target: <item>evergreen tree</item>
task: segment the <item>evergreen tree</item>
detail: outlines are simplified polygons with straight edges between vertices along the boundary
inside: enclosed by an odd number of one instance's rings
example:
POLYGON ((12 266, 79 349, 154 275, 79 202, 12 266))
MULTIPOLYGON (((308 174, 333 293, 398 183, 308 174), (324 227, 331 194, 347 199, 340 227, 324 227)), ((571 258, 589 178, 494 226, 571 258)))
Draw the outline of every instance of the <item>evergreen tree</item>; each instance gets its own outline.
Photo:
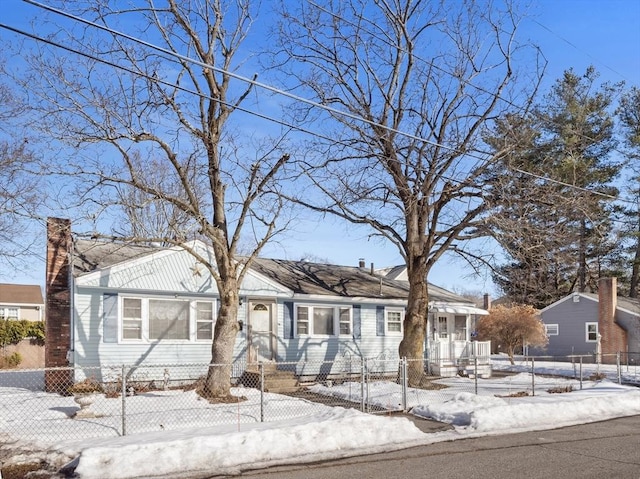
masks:
POLYGON ((640 156, 640 88, 634 87, 622 96, 617 113, 621 124, 626 150, 626 154, 632 174, 629 183, 629 206, 622 211, 626 224, 624 233, 630 244, 628 248, 632 264, 629 282, 629 297, 638 297, 638 290, 640 286, 640 156))
POLYGON ((590 67, 583 76, 578 76, 571 70, 566 71, 535 109, 533 114, 525 118, 509 117, 500 120, 485 141, 493 148, 504 148, 505 144, 512 144, 512 154, 493 174, 490 198, 495 211, 488 223, 495 237, 505 250, 511 262, 496 269, 494 279, 513 300, 538 306, 544 306, 574 290, 594 290, 606 257, 615 250, 615 242, 610 241, 613 226, 610 219, 611 200, 618 192, 611 184, 620 172, 621 164, 610 159, 610 153, 616 146, 613 117, 610 109, 619 85, 596 85, 598 74, 590 67))

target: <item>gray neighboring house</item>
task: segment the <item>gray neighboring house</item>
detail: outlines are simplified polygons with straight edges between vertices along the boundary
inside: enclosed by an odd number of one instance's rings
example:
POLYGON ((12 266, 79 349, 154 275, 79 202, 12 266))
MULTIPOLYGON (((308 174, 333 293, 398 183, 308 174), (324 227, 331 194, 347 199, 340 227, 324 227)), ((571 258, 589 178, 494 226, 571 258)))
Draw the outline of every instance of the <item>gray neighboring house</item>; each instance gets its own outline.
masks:
MULTIPOLYGON (((598 294, 575 292, 541 310, 541 318, 545 326, 549 340, 545 349, 538 348, 532 349, 530 353, 556 356, 594 354, 598 353, 598 343, 600 339, 600 352, 604 355, 612 355, 618 352, 640 353, 640 299, 617 297, 615 278, 602 278, 598 284, 598 294)), ((610 356, 608 361, 603 358, 603 362, 613 362, 610 356)))
POLYGON ((0 283, 0 320, 17 320, 40 321, 44 320, 44 302, 41 287, 37 285, 14 284, 0 283))

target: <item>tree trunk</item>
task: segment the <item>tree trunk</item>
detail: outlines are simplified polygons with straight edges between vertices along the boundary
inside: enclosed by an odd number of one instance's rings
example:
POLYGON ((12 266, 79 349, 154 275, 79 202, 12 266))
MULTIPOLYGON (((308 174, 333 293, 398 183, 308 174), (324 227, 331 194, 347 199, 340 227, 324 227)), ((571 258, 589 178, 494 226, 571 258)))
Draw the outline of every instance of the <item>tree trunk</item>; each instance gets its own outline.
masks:
POLYGON ((419 386, 424 376, 424 349, 426 333, 426 327, 428 304, 428 295, 426 279, 426 267, 408 267, 408 278, 410 285, 407 307, 403 325, 404 329, 403 338, 399 346, 399 358, 405 357, 409 360, 408 367, 408 382, 410 386, 419 386))
POLYGON ((222 282, 222 289, 220 293, 220 307, 216 321, 214 339, 212 345, 212 357, 202 394, 205 398, 227 400, 232 397, 231 392, 231 372, 234 346, 239 328, 237 319, 239 304, 238 287, 235 280, 222 282))

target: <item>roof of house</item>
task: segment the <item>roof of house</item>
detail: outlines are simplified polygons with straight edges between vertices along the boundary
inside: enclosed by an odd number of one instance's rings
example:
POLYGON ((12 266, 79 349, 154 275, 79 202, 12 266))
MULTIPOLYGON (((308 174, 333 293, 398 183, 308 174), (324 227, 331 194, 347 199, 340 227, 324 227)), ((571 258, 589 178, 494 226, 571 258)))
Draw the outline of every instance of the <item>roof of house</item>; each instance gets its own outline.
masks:
MULTIPOLYGON (((617 296, 616 302, 617 304, 617 308, 622 309, 629 312, 633 314, 640 315, 640 299, 617 296)), ((600 301, 597 293, 580 293, 581 295, 586 296, 596 301, 600 301)))
MULTIPOLYGON (((617 304, 617 308, 639 316, 640 316, 640 299, 617 296, 616 302, 617 304)), ((544 312, 572 298, 576 295, 589 299, 597 303, 599 302, 599 297, 597 293, 579 292, 574 292, 547 306, 541 311, 544 312)))
POLYGON ((0 283, 0 303, 5 304, 18 305, 22 304, 37 305, 43 305, 44 303, 40 285, 9 284, 5 283, 0 283))
POLYGON ((76 240, 74 243, 73 272, 76 276, 82 274, 109 267, 122 262, 140 257, 165 248, 157 246, 137 245, 114 242, 107 242, 95 240, 76 240))
MULTIPOLYGON (((265 276, 299 294, 399 299, 407 298, 409 289, 408 282, 394 279, 380 274, 371 274, 370 270, 365 268, 308 262, 261 258, 257 258, 252 266, 252 270, 265 276)), ((73 268, 75 276, 111 266, 121 262, 134 259, 166 249, 166 247, 133 245, 111 242, 103 242, 95 240, 75 240, 73 268)), ((429 283, 428 288, 430 302, 446 302, 466 304, 472 304, 472 301, 429 283)))

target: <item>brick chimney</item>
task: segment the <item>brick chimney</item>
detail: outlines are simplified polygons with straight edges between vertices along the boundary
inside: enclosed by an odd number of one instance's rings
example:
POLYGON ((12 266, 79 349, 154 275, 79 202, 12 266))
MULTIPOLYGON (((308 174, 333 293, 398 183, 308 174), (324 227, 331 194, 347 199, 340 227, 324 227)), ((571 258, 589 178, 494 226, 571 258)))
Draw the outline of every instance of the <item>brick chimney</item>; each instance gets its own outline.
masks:
MULTIPOLYGON (((69 366, 67 355, 71 347, 71 309, 70 268, 71 226, 70 219, 48 218, 47 223, 46 278, 46 317, 45 368, 57 368, 69 366)), ((51 392, 66 393, 67 387, 73 383, 73 377, 72 370, 47 370, 45 374, 45 390, 51 392)))
POLYGON ((487 310, 488 312, 491 308, 491 298, 489 294, 487 293, 486 292, 483 296, 483 309, 487 310))
POLYGON ((627 332, 619 325, 615 321, 617 302, 617 281, 615 277, 610 278, 601 278, 598 282, 599 312, 598 319, 598 331, 601 336, 601 341, 602 363, 616 363, 616 358, 612 354, 626 351, 627 341, 627 332))

